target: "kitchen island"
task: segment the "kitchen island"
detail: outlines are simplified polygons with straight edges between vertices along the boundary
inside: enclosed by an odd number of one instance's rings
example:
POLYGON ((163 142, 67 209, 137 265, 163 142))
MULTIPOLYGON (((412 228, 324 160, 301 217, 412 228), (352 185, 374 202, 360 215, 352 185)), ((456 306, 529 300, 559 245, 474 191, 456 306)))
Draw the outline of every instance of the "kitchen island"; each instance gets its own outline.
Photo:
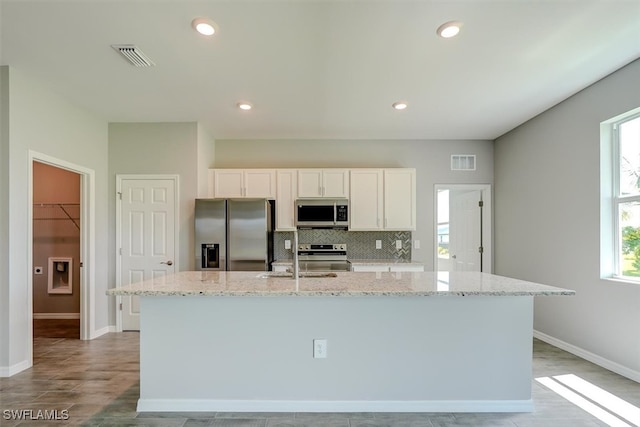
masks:
POLYGON ((519 412, 532 410, 531 383, 533 305, 535 296, 573 295, 574 291, 483 273, 361 273, 339 272, 333 277, 292 278, 269 272, 184 272, 106 291, 108 295, 139 295, 141 299, 140 376, 139 411, 411 412, 519 412), (314 357, 314 340, 326 340, 325 358, 314 357))

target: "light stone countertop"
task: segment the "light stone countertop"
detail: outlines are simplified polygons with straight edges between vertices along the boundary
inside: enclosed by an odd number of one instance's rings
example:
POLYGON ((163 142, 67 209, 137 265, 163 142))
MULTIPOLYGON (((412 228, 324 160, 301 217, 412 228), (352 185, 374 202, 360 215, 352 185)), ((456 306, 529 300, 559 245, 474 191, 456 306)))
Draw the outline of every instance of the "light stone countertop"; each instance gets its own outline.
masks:
MULTIPOLYGON (((348 259, 347 261, 353 265, 389 265, 400 264, 408 266, 422 266, 425 264, 420 262, 410 261, 398 259, 348 259)), ((288 259, 281 259, 272 262, 272 266, 292 266, 292 260, 288 259)))
POLYGON ((252 296, 256 297, 275 296, 333 296, 338 297, 361 296, 465 296, 469 295, 488 296, 545 296, 574 295, 576 291, 484 273, 474 272, 445 273, 427 272, 396 273, 336 272, 336 277, 326 277, 300 278, 296 280, 291 277, 283 277, 282 273, 266 272, 243 272, 185 271, 179 273, 107 290, 106 295, 136 296, 252 296))

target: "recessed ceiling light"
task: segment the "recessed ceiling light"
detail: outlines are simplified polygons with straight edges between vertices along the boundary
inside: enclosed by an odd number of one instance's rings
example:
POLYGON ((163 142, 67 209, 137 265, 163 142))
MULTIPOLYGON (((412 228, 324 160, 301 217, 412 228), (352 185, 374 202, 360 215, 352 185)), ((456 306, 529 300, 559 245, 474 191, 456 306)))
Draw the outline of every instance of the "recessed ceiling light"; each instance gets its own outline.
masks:
POLYGON ((192 27, 199 33, 203 35, 209 36, 214 35, 217 31, 217 24, 209 18, 195 18, 192 22, 192 27))
POLYGON ((457 21, 450 21, 441 25, 437 30, 438 35, 444 38, 450 38, 456 36, 460 31, 462 23, 457 21))
POLYGON ((244 102, 239 102, 237 105, 238 108, 245 111, 251 110, 253 107, 251 103, 242 101, 244 102))
POLYGON ((392 107, 397 110, 403 110, 407 108, 408 106, 407 102, 403 101, 399 101, 392 104, 392 107))

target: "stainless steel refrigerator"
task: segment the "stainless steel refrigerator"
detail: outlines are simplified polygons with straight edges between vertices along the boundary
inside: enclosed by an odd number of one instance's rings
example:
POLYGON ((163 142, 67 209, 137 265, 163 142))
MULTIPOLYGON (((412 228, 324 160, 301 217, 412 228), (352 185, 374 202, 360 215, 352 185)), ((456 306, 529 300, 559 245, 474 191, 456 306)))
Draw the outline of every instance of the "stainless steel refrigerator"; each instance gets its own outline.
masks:
POLYGON ((263 199, 195 199, 195 228, 196 270, 249 271, 269 271, 273 258, 273 232, 274 210, 273 202, 263 199))

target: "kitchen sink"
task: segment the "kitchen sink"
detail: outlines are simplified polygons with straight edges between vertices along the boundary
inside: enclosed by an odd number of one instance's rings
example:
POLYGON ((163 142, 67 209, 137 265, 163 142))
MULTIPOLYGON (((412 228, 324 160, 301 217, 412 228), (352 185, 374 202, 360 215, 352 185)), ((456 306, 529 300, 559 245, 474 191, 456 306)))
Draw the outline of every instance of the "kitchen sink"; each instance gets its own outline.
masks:
MULTIPOLYGON (((322 278, 337 277, 337 274, 333 272, 305 271, 299 273, 299 278, 322 278)), ((271 271, 269 272, 262 273, 257 276, 259 278, 280 278, 278 277, 287 278, 293 278, 293 274, 290 272, 281 272, 271 271)))

